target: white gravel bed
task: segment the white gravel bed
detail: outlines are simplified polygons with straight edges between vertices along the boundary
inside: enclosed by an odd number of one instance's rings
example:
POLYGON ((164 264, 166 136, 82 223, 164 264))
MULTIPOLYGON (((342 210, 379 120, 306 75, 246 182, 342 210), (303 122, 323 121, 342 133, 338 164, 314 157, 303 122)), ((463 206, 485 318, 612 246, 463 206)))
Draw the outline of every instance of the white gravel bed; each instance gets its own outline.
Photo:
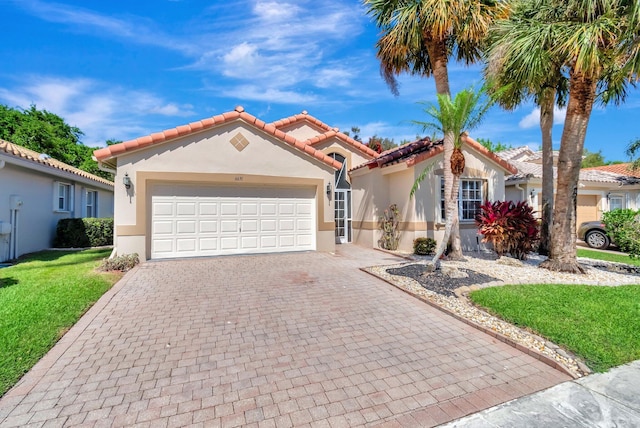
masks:
MULTIPOLYGON (((367 271, 392 283, 402 289, 438 305, 459 316, 500 334, 527 348, 532 349, 556 361, 577 377, 590 373, 588 367, 556 345, 487 313, 474 306, 465 298, 447 297, 424 288, 416 281, 407 277, 388 274, 387 269, 421 262, 417 260, 395 265, 370 267, 367 271)), ((615 272, 583 265, 587 271, 584 275, 553 272, 537 267, 545 258, 534 254, 528 260, 521 263, 513 259, 505 260, 506 263, 513 263, 517 266, 504 264, 489 253, 465 254, 465 261, 442 261, 442 265, 472 270, 501 280, 470 287, 474 289, 509 284, 544 283, 601 285, 612 286, 627 284, 640 284, 640 276, 615 272)), ((457 294, 464 295, 471 288, 462 287, 457 294)))

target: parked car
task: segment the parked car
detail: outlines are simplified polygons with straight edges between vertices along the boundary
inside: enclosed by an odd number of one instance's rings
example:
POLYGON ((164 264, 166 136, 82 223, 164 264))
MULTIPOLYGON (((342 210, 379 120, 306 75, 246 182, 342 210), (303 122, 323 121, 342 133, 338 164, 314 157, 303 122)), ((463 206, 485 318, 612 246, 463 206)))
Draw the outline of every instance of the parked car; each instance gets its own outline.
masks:
POLYGON ((612 242, 606 231, 604 222, 598 221, 590 221, 581 223, 578 229, 578 238, 582 240, 590 247, 596 249, 607 249, 612 242))

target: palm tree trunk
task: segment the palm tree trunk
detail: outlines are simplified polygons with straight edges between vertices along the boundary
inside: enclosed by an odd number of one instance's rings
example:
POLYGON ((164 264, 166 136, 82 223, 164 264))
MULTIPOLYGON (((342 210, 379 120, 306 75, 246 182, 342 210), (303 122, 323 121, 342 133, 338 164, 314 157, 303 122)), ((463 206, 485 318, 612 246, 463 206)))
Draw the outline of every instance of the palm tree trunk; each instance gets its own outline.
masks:
POLYGON ((595 97, 596 85, 595 80, 572 70, 569 81, 569 99, 561 143, 558 164, 557 190, 553 218, 550 253, 548 259, 539 266, 554 271, 578 273, 584 273, 583 268, 577 263, 576 254, 576 209, 579 174, 587 128, 595 97))
MULTIPOLYGON (((444 236, 433 259, 433 263, 437 269, 439 265, 439 260, 450 241, 451 245, 449 256, 454 259, 462 259, 462 253, 459 230, 458 201, 459 179, 453 176, 450 165, 451 157, 454 147, 454 134, 444 134, 444 159, 443 163, 445 191, 445 215, 446 215, 444 236)), ((426 33, 424 37, 425 47, 429 55, 433 71, 437 94, 445 94, 450 95, 450 91, 447 62, 448 62, 446 43, 446 39, 437 39, 426 33)))
POLYGON ((448 255, 453 258, 462 258, 462 254, 460 246, 458 208, 459 178, 454 176, 451 171, 450 164, 451 155, 453 152, 453 145, 454 135, 450 131, 444 134, 444 169, 444 178, 445 218, 445 228, 443 237, 433 258, 432 263, 436 269, 439 267, 439 261, 447 247, 448 243, 451 242, 451 251, 448 255), (455 252, 454 245, 457 245, 458 253, 455 252), (447 144, 448 139, 451 143, 447 144))
POLYGON ((539 102, 540 110, 540 125, 542 137, 542 204, 540 240, 538 251, 540 255, 549 255, 550 249, 551 231, 551 227, 553 220, 554 194, 553 161, 552 136, 552 130, 554 115, 555 96, 556 92, 554 88, 546 88, 542 92, 539 102))

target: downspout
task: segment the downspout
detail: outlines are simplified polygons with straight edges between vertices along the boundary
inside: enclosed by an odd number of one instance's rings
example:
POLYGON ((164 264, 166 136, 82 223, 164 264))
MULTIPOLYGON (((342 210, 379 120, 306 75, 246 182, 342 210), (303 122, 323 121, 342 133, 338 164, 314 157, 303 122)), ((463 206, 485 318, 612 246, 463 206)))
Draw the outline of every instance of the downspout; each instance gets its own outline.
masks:
POLYGON ((520 184, 516 184, 515 187, 517 189, 521 191, 521 201, 525 201, 526 193, 525 194, 525 189, 520 186, 520 184))

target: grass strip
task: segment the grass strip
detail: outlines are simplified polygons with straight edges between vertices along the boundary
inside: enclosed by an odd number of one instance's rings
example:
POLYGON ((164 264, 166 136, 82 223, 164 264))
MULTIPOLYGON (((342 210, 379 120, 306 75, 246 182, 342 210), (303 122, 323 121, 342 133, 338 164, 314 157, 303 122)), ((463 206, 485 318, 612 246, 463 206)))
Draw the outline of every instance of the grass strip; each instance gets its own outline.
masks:
POLYGON ((488 288, 472 292, 469 296, 473 302, 505 320, 518 326, 527 328, 572 352, 583 359, 592 370, 599 372, 640 358, 640 285, 635 285, 612 287, 600 286, 543 284, 532 284, 530 285, 512 285, 488 288))
POLYGON ((76 251, 48 251, 31 254, 21 258, 17 264, 0 270, 0 396, 15 384, 61 337, 122 275, 98 273, 95 268, 103 258, 108 257, 111 249, 76 251))
POLYGON ((584 249, 577 249, 577 256, 587 258, 606 261, 620 263, 628 264, 629 265, 640 266, 640 259, 632 259, 627 255, 623 254, 607 253, 599 251, 590 250, 584 249))

